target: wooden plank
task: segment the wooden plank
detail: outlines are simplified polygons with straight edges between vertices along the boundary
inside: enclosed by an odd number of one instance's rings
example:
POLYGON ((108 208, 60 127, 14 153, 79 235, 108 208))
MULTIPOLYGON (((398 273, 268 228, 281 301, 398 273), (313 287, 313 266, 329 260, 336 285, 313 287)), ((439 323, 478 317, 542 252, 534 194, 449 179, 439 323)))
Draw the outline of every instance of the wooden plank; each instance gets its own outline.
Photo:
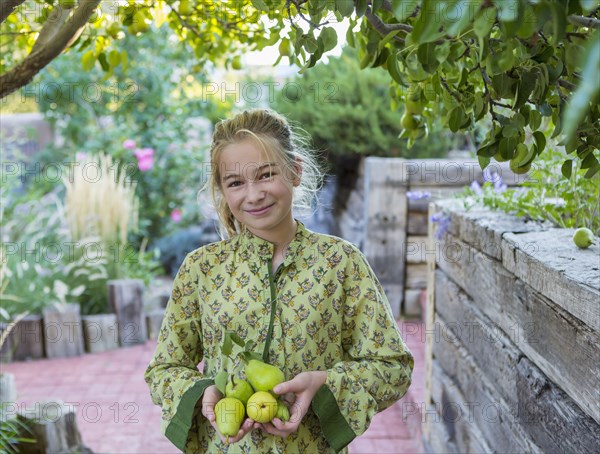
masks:
POLYGON ((146 321, 147 325, 148 339, 153 340, 157 340, 161 328, 165 312, 165 309, 156 309, 146 314, 146 321))
POLYGON ((407 233, 410 235, 422 235, 426 236, 428 227, 428 217, 427 213, 413 212, 409 210, 408 215, 408 222, 407 233))
POLYGON ((44 336, 46 356, 49 358, 61 358, 78 356, 84 353, 84 349, 82 327, 79 304, 64 304, 59 307, 45 308, 43 312, 44 336))
POLYGON ((418 289, 405 289, 404 295, 403 314, 410 317, 421 317, 422 313, 421 300, 422 290, 418 289))
POLYGON ((572 242, 573 229, 552 229, 547 231, 533 232, 518 235, 512 234, 504 235, 502 243, 503 265, 516 276, 526 282, 533 288, 571 314, 581 320, 594 330, 600 333, 600 245, 594 245, 588 249, 580 250, 572 242))
POLYGON ((406 262, 409 264, 414 264, 425 263, 427 259, 428 246, 427 239, 426 235, 422 236, 410 235, 407 238, 405 247, 406 255, 406 262))
POLYGON ((145 343, 147 339, 146 328, 146 324, 143 311, 143 297, 144 285, 142 280, 136 279, 125 279, 121 280, 108 280, 108 290, 109 308, 116 314, 118 327, 119 341, 121 346, 128 346, 145 343))
POLYGON ((380 158, 370 157, 365 160, 365 220, 364 253, 384 288, 394 316, 399 317, 404 291, 404 261, 397 258, 403 256, 403 248, 406 238, 407 213, 406 186, 406 179, 403 175, 402 170, 403 160, 395 158, 380 158))
MULTIPOLYGON (((489 445, 478 424, 482 415, 476 415, 477 407, 465 397, 455 385, 450 377, 445 374, 435 358, 432 362, 432 399, 437 417, 426 417, 424 427, 430 435, 429 440, 435 442, 437 438, 446 441, 446 447, 441 446, 434 452, 443 453, 451 452, 464 453, 478 453, 509 452, 496 449, 498 448, 494 439, 489 445)), ((440 445, 439 441, 435 444, 440 445)))
POLYGON ((17 452, 25 454, 78 452, 83 453, 93 452, 83 444, 77 424, 75 409, 73 405, 66 405, 61 401, 46 401, 31 407, 24 407, 23 411, 19 413, 19 419, 29 428, 30 432, 21 433, 24 438, 33 438, 36 443, 22 443, 18 445, 17 452))
POLYGON ((41 315, 28 315, 19 321, 9 335, 11 344, 12 354, 12 361, 18 361, 44 358, 43 324, 41 315))
POLYGON ((86 351, 92 353, 108 351, 113 350, 119 347, 118 331, 117 326, 117 319, 115 314, 100 314, 96 315, 82 316, 84 340, 86 351))
MULTIPOLYGON (((426 264, 427 270, 427 297, 425 314, 424 314, 426 333, 425 344, 425 356, 424 360, 425 366, 425 382, 424 405, 426 409, 432 402, 432 345, 434 341, 433 335, 435 316, 435 273, 437 266, 435 255, 428 255, 426 264)), ((432 248, 435 244, 433 223, 428 223, 428 248, 432 248)), ((423 425, 423 439, 431 441, 429 426, 423 425)), ((437 209, 433 203, 429 205, 428 218, 434 214, 437 209)))
POLYGON ((442 248, 446 242, 455 242, 462 254, 450 260, 438 255, 438 266, 471 297, 475 305, 488 317, 549 377, 596 421, 600 423, 600 408, 597 397, 597 385, 600 381, 600 334, 526 284, 504 268, 501 263, 475 250, 457 238, 447 234, 442 241, 442 248))
POLYGON ((516 453, 542 453, 540 449, 530 438, 501 397, 495 393, 493 384, 488 382, 484 376, 476 375, 477 371, 472 361, 462 361, 459 372, 461 375, 458 381, 464 387, 463 391, 458 387, 456 377, 450 378, 439 362, 436 354, 433 364, 434 399, 444 417, 442 418, 450 432, 455 434, 454 440, 461 452, 482 452, 471 449, 469 445, 471 441, 470 433, 474 432, 477 428, 486 442, 495 452, 516 453), (466 420, 473 423, 464 430, 460 430, 460 423, 466 420))
POLYGON ((485 376, 488 383, 494 383, 494 388, 506 403, 515 419, 528 434, 533 442, 545 452, 593 452, 600 435, 600 425, 589 416, 567 395, 555 385, 486 317, 473 307, 472 301, 439 271, 436 277, 438 300, 436 306, 438 310, 436 329, 439 341, 434 344, 434 353, 445 373, 455 379, 459 389, 464 390, 465 398, 469 398, 466 390, 471 386, 472 376, 463 374, 467 363, 472 363, 477 377, 485 376), (441 317, 442 311, 446 318, 441 317))
POLYGON ((427 263, 408 263, 407 267, 406 276, 406 287, 414 289, 423 289, 427 287, 427 263))

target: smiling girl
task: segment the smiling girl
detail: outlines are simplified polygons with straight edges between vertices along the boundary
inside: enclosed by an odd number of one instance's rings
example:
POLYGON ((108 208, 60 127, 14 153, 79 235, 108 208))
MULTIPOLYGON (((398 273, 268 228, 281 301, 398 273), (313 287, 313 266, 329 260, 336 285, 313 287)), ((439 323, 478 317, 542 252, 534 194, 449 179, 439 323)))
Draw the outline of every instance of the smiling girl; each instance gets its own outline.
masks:
POLYGON ((257 109, 245 112, 216 125, 211 148, 211 175, 208 182, 222 227, 223 240, 198 249, 187 255, 176 277, 155 353, 145 375, 154 403, 163 407, 162 430, 177 447, 186 452, 237 452, 347 452, 346 445, 367 429, 374 415, 400 399, 408 389, 414 364, 412 355, 403 342, 382 288, 364 256, 354 245, 340 238, 310 231, 293 215, 299 207, 310 207, 320 175, 313 159, 283 116, 268 110, 257 109), (246 418, 238 434, 226 444, 215 423, 214 406, 222 396, 214 384, 214 376, 223 368, 243 377, 230 360, 219 353, 225 330, 232 330, 246 340, 254 339, 264 361, 281 368, 287 379, 273 390, 290 404, 290 420, 284 423, 276 417, 271 423, 261 424, 246 418), (196 367, 204 359, 202 373, 196 367))

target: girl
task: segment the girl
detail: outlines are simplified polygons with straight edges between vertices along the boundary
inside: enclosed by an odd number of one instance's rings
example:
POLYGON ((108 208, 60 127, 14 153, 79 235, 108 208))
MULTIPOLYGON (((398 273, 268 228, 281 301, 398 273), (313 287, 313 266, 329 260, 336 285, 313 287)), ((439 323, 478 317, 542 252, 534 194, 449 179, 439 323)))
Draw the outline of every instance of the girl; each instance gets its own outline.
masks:
POLYGON ((403 342, 381 286, 364 256, 354 245, 337 237, 311 232, 293 215, 292 206, 308 205, 317 188, 318 168, 284 117, 271 111, 258 109, 244 112, 216 125, 211 148, 211 173, 208 183, 227 239, 200 248, 187 255, 176 277, 154 356, 144 375, 154 403, 162 407, 162 431, 177 447, 186 452, 264 453, 269 452, 347 452, 346 445, 367 429, 373 416, 401 398, 409 388, 414 363, 412 355, 403 342), (214 384, 214 377, 223 368, 244 377, 220 351, 225 330, 232 330, 246 340, 253 339, 265 361, 280 368, 287 378, 273 390, 291 404, 289 422, 276 419, 263 425, 246 418, 236 436, 227 443, 216 427, 214 406, 222 396, 214 384), (196 367, 204 359, 202 373, 196 367))

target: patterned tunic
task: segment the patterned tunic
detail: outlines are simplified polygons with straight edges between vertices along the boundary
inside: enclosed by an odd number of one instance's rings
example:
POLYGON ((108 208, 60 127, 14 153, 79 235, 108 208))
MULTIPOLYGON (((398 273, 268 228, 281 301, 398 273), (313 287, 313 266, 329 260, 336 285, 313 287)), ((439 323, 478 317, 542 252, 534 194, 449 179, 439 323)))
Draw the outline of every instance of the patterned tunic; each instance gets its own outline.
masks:
POLYGON ((298 228, 274 277, 271 269, 274 245, 246 230, 233 238, 202 247, 188 254, 176 276, 154 356, 144 375, 154 403, 162 407, 162 432, 183 452, 246 453, 347 452, 346 445, 367 429, 374 415, 400 399, 408 389, 414 364, 413 358, 402 339, 381 286, 361 251, 343 239, 310 231, 298 220, 298 228), (243 366, 223 356, 220 351, 225 330, 233 330, 244 339, 256 341, 256 350, 284 372, 287 381, 303 371, 323 370, 327 372, 327 380, 314 397, 311 407, 296 432, 285 439, 254 429, 236 444, 224 445, 196 405, 206 388, 214 383, 213 378, 223 368, 243 378, 243 366), (268 339, 269 323, 272 323, 272 336, 268 339), (203 360, 203 371, 198 371, 198 364, 203 360))

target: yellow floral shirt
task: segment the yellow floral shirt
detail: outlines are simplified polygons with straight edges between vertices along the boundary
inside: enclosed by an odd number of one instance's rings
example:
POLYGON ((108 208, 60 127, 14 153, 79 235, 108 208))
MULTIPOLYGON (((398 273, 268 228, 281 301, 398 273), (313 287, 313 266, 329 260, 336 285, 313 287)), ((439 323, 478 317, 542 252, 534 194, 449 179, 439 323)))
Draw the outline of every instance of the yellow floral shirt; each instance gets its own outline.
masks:
POLYGON ((187 453, 248 453, 347 452, 346 445, 367 429, 373 416, 401 398, 410 386, 414 360, 402 339, 381 286, 361 251, 342 238, 311 232, 298 220, 298 228, 275 275, 271 270, 274 245, 246 230, 235 237, 199 248, 187 255, 176 277, 159 336, 155 354, 145 373, 154 403, 162 407, 162 431, 178 448, 187 453), (327 370, 327 380, 317 393, 297 432, 285 439, 254 429, 236 444, 224 445, 196 406, 206 387, 214 383, 214 377, 223 367, 243 378, 243 365, 233 370, 234 363, 220 352, 225 330, 235 331, 242 339, 256 341, 256 350, 284 372, 287 381, 303 371, 327 370), (203 360, 203 371, 196 366, 203 360), (269 338, 269 324, 273 334, 269 338))

